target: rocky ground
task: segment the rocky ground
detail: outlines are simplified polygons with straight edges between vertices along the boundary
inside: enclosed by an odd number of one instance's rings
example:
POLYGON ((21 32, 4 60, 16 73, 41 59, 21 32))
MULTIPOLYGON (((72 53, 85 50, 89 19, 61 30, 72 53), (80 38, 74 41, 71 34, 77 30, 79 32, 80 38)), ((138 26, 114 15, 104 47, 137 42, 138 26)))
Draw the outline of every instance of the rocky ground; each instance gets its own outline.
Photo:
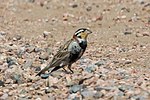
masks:
POLYGON ((35 100, 83 100, 148 100, 150 99, 150 26, 150 4, 149 0, 95 0, 91 1, 85 0, 67 0, 63 1, 57 0, 1 0, 0 3, 0 100, 26 100, 30 99, 35 100), (73 65, 74 74, 67 74, 61 69, 55 72, 46 80, 34 75, 46 66, 56 52, 60 45, 65 41, 71 38, 72 34, 79 28, 86 27, 90 28, 93 32, 88 39, 88 46, 86 51, 82 58, 73 65))

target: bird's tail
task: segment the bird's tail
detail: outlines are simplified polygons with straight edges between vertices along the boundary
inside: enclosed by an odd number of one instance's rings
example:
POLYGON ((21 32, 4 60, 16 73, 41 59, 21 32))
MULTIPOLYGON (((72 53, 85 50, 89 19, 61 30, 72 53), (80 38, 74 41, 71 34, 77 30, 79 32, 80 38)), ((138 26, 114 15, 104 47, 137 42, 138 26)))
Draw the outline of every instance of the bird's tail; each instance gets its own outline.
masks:
POLYGON ((38 76, 39 76, 49 69, 49 65, 47 66, 39 72, 37 72, 39 73, 35 75, 38 76))

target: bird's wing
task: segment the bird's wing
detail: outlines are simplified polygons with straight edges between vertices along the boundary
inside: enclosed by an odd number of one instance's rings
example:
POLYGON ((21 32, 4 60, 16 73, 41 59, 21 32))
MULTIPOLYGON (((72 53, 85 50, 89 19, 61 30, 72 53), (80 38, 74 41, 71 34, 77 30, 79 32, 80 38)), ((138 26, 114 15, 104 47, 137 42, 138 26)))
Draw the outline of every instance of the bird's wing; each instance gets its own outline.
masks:
POLYGON ((39 75, 43 73, 49 69, 50 68, 58 66, 62 63, 63 60, 67 60, 65 59, 68 58, 70 54, 70 51, 68 51, 68 47, 72 41, 72 39, 68 41, 63 45, 61 46, 56 54, 56 56, 55 54, 52 60, 45 68, 40 71, 37 75, 39 75))

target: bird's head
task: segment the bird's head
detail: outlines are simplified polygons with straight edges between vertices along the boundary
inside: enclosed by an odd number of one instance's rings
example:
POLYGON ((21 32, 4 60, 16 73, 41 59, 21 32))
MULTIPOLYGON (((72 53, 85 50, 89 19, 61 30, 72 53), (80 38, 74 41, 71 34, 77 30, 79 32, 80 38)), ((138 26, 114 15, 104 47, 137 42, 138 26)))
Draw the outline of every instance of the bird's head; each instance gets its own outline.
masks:
POLYGON ((74 34, 73 38, 77 39, 78 40, 80 41, 78 42, 83 41, 87 40, 87 36, 93 32, 88 29, 84 28, 81 28, 77 30, 74 34))

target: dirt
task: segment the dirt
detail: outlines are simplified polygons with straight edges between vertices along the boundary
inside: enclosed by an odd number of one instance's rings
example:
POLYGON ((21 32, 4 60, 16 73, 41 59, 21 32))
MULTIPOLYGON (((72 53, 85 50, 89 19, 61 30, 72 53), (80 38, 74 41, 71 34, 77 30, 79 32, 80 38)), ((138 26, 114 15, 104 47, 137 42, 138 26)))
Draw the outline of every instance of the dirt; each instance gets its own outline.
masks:
MULTIPOLYGON (((60 43, 61 44, 72 37, 73 33, 78 29, 83 27, 88 28, 93 32, 88 38, 88 46, 86 51, 83 57, 90 59, 95 63, 96 62, 103 59, 108 59, 107 67, 114 69, 121 68, 137 70, 140 69, 141 73, 145 72, 141 70, 148 69, 150 72, 150 1, 148 0, 95 0, 91 1, 87 0, 67 0, 63 1, 59 0, 0 0, 0 32, 4 32, 8 34, 6 35, 11 38, 16 37, 14 36, 19 35, 30 41, 35 41, 39 43, 41 41, 39 37, 43 36, 43 32, 45 31, 49 32, 48 36, 45 41, 45 45, 51 47, 54 54, 60 43)), ((76 66, 79 66, 79 61, 73 66, 74 70, 76 66)), ((150 78, 150 76, 147 72, 148 78, 150 78)), ((42 96, 41 99, 47 97, 42 96)), ((33 42, 32 44, 37 44, 33 42)))

